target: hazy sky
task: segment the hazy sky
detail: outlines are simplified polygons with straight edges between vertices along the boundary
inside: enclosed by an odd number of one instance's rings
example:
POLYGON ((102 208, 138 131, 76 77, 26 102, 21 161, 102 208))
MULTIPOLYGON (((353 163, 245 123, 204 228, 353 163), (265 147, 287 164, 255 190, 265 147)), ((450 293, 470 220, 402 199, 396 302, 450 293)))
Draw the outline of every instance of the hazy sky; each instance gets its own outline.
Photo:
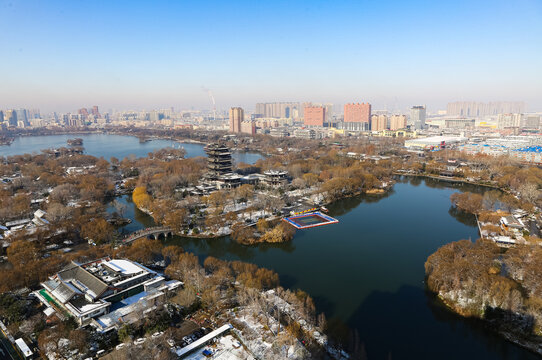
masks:
POLYGON ((376 108, 401 109, 414 104, 427 104, 430 110, 444 108, 447 102, 461 100, 489 101, 504 100, 525 100, 529 110, 542 111, 542 0, 444 1, 291 1, 129 1, 36 1, 0 0, 0 108, 37 107, 45 111, 66 111, 97 104, 102 109, 146 109, 173 106, 177 108, 211 108, 205 87, 213 91, 219 110, 238 105, 253 109, 256 102, 279 101, 310 101, 339 103, 369 101, 376 108))

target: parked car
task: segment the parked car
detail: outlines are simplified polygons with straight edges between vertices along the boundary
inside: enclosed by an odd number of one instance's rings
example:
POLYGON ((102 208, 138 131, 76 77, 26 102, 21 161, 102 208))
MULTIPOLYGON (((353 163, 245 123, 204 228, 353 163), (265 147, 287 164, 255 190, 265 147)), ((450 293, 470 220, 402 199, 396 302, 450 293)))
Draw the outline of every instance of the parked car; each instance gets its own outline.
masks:
POLYGON ((134 341, 134 345, 141 345, 145 342, 145 338, 139 338, 134 341))
POLYGON ((157 338, 161 336, 161 334, 162 336, 164 332, 162 331, 158 332, 156 332, 152 334, 152 338, 157 338))

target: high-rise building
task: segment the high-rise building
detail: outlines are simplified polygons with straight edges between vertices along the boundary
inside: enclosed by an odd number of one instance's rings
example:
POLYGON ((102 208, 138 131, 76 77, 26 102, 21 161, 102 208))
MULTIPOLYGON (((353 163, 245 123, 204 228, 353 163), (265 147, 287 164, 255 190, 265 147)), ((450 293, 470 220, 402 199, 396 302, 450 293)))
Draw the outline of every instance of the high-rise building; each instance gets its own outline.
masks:
POLYGON ((255 135, 256 133, 256 126, 254 122, 255 121, 249 120, 247 121, 242 121, 240 127, 240 132, 243 133, 251 135, 255 135))
POLYGON ((29 122, 32 118, 33 119, 41 118, 40 111, 39 109, 33 108, 35 109, 31 109, 27 110, 27 118, 29 122))
POLYGON ((522 113, 525 111, 525 102, 492 102, 488 103, 476 102, 452 102, 447 105, 447 116, 472 117, 478 117, 495 116, 499 114, 522 113))
POLYGON ((529 129, 539 129, 540 125, 540 115, 532 114, 528 114, 530 115, 525 115, 523 127, 529 129))
POLYGON ((369 123, 371 115, 371 105, 368 103, 358 103, 356 104, 353 103, 349 104, 344 104, 344 122, 358 122, 369 123))
POLYGON ((229 118, 229 131, 233 133, 240 133, 241 131, 241 124, 244 120, 244 112, 242 108, 240 107, 232 107, 231 109, 230 107, 229 118))
POLYGON ((61 120, 61 124, 65 126, 69 126, 70 121, 69 116, 69 114, 63 114, 60 116, 61 120))
POLYGON ((325 108, 325 122, 329 123, 332 121, 333 111, 333 104, 329 103, 327 103, 322 106, 325 108))
POLYGON ((425 127, 426 114, 426 110, 425 106, 413 106, 410 111, 410 120, 416 130, 424 129, 425 127))
POLYGON ((375 131, 379 131, 386 130, 387 128, 388 119, 386 115, 376 115, 376 114, 371 116, 371 125, 370 123, 371 130, 375 131))
POLYGON ((355 131, 362 131, 370 129, 371 109, 371 105, 368 103, 350 103, 344 105, 344 129, 355 131))
POLYGON ((294 115, 299 114, 301 107, 300 103, 296 102, 276 102, 274 103, 257 103, 255 109, 255 114, 260 115, 259 117, 270 118, 297 118, 294 115))
POLYGON ((320 106, 306 106, 304 109, 304 124, 308 126, 324 126, 325 118, 325 108, 320 106))
POLYGON ((78 114, 81 115, 83 120, 86 120, 87 119, 89 114, 87 109, 86 108, 82 108, 78 110, 78 114))
POLYGON ((392 115, 390 118, 390 130, 394 130, 405 129, 407 126, 407 116, 405 115, 392 115))
POLYGON ((519 128, 521 125, 522 114, 516 113, 514 114, 499 114, 498 117, 497 121, 498 125, 498 129, 517 128, 519 128))
POLYGON ((101 117, 101 116, 99 112, 98 105, 97 107, 96 105, 92 107, 91 111, 92 115, 93 115, 97 118, 101 117))
POLYGON ((17 114, 15 110, 7 110, 6 112, 5 119, 8 124, 6 125, 10 126, 15 127, 17 126, 17 114))
POLYGON ((29 125, 28 120, 28 114, 26 109, 19 109, 17 110, 16 111, 16 118, 17 124, 22 124, 22 126, 27 126, 29 125))
POLYGON ((0 123, 3 123, 4 121, 4 114, 2 110, 0 110, 0 123))

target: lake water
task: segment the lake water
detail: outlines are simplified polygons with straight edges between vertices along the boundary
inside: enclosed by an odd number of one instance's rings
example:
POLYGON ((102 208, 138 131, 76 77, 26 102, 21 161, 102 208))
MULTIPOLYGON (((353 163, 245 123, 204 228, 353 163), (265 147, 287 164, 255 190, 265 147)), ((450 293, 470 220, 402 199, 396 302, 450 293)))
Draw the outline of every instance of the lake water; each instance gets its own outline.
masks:
MULTIPOLYGON (((464 187, 451 188, 433 180, 411 179, 398 182, 391 193, 378 197, 364 196, 342 200, 329 206, 330 214, 340 220, 339 224, 298 231, 293 241, 285 244, 268 244, 254 247, 242 246, 226 238, 207 240, 175 237, 167 242, 178 245, 202 258, 210 255, 222 259, 247 261, 275 270, 280 276, 282 286, 303 289, 315 299, 318 312, 325 312, 335 334, 345 337, 355 328, 365 346, 369 359, 405 359, 538 359, 536 355, 509 342, 489 330, 480 322, 461 318, 442 307, 432 294, 426 293, 424 283, 424 264, 428 256, 444 244, 461 239, 478 239, 477 231, 473 217, 458 214, 451 208, 450 195, 459 190, 483 192, 482 188, 464 187)), ((127 196, 123 200, 131 209, 135 222, 129 225, 130 231, 152 225, 152 219, 135 209, 127 196)))
MULTIPOLYGON (((39 153, 45 149, 63 147, 68 147, 67 142, 68 139, 79 138, 83 138, 83 146, 86 154, 98 157, 103 157, 107 160, 114 156, 119 159, 132 155, 139 157, 145 157, 148 153, 162 148, 175 146, 176 147, 182 146, 187 152, 186 157, 206 156, 203 149, 204 145, 195 143, 180 143, 169 140, 153 140, 146 142, 140 143, 138 137, 107 134, 63 134, 61 135, 33 136, 17 137, 11 145, 4 145, 0 146, 0 157, 5 156, 19 155, 27 153, 39 153)), ((232 155, 235 162, 243 162, 251 164, 255 163, 258 159, 263 158, 261 154, 253 152, 234 152, 232 155)))

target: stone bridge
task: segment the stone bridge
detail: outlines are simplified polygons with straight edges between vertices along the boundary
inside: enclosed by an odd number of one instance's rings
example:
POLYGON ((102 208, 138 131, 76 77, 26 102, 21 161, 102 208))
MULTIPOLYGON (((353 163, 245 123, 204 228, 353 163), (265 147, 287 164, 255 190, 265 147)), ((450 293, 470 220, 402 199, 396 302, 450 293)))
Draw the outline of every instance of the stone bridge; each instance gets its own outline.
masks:
POLYGON ((173 235, 172 229, 168 227, 161 226, 159 227, 154 227, 142 229, 132 233, 122 240, 123 243, 129 243, 134 241, 138 239, 146 237, 152 239, 156 239, 169 237, 173 235))

